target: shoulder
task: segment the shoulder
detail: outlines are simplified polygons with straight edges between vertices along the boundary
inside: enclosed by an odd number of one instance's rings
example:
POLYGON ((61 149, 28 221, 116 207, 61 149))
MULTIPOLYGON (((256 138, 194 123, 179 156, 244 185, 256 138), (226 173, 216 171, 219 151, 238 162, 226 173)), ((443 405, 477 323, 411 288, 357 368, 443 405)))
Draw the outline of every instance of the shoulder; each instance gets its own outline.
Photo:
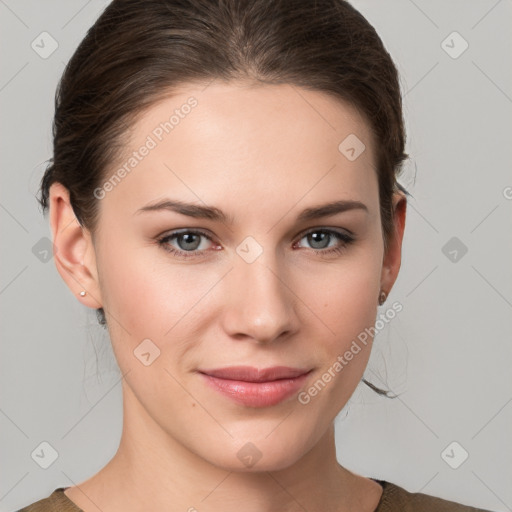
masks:
MULTIPOLYGON (((383 488, 381 499, 375 512, 489 512, 493 512, 486 509, 482 509, 432 496, 421 493, 410 493, 403 488, 390 482, 377 480, 383 488)), ((63 492, 65 488, 58 488, 53 491, 51 495, 27 506, 16 512, 82 512, 63 492)))
POLYGON ((17 512, 84 512, 79 508, 64 494, 65 487, 61 487, 56 489, 47 497, 18 510, 17 512))
POLYGON ((383 493, 378 506, 375 512, 477 512, 493 512, 488 510, 477 508, 467 505, 420 493, 411 493, 399 486, 390 482, 377 480, 383 486, 383 493))

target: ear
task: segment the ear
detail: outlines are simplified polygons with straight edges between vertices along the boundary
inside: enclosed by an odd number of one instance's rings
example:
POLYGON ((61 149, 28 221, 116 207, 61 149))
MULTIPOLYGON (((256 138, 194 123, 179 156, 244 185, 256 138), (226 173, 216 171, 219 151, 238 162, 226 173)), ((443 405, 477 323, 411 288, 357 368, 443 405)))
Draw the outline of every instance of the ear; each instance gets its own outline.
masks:
POLYGON ((88 230, 80 225, 75 215, 70 202, 68 189, 60 183, 53 183, 50 188, 49 195, 50 201, 50 224, 55 248, 54 255, 54 260, 59 273, 72 292, 84 305, 96 309, 102 307, 102 302, 97 271, 95 250, 91 236, 88 230), (85 291, 86 295, 82 297, 79 292, 85 291))
POLYGON ((405 227, 407 199, 405 195, 401 192, 396 192, 393 197, 393 208, 394 236, 390 239, 388 248, 383 257, 383 264, 381 278, 381 289, 389 294, 394 284, 399 272, 401 264, 401 260, 402 244, 405 227))

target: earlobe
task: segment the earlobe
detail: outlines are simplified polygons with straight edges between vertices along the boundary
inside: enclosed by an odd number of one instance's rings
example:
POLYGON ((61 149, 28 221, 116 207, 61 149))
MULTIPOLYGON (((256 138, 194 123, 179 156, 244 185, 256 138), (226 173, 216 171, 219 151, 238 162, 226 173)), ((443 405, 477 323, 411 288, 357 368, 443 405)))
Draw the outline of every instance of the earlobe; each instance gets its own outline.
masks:
POLYGON ((69 190, 60 183, 53 183, 50 188, 50 224, 55 248, 54 259, 58 272, 66 283, 75 297, 78 297, 83 304, 96 309, 102 307, 101 297, 96 266, 95 251, 89 231, 80 225, 75 215, 69 199, 69 190), (83 290, 86 294, 80 295, 83 290))
POLYGON ((394 236, 390 241, 389 246, 384 256, 381 279, 381 288, 389 294, 398 276, 401 264, 402 243, 405 227, 407 200, 406 196, 401 192, 397 192, 393 198, 393 208, 394 236))

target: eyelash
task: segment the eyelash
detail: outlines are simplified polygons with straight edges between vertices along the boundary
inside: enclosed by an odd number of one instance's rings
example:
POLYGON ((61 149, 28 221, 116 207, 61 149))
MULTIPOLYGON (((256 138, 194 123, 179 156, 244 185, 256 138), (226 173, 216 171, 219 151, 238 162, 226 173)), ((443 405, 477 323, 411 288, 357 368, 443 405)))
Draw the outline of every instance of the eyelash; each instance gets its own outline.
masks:
MULTIPOLYGON (((327 249, 310 249, 321 256, 330 255, 341 254, 346 250, 349 245, 355 241, 355 237, 335 230, 324 228, 314 228, 302 234, 299 241, 306 236, 313 233, 326 233, 337 238, 343 244, 327 249)), ((157 240, 158 245, 168 252, 179 258, 183 259, 200 257, 201 251, 183 251, 172 247, 167 243, 172 239, 176 238, 182 235, 189 234, 200 235, 212 241, 211 237, 206 233, 200 230, 194 230, 190 229, 172 233, 159 238, 157 240)))

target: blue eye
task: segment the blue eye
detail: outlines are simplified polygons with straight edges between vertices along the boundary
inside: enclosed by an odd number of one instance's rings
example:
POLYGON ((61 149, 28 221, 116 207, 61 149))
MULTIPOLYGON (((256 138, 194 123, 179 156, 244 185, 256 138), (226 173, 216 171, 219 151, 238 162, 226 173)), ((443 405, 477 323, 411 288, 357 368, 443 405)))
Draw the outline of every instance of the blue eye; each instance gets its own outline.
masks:
POLYGON ((352 235, 330 229, 325 229, 315 228, 304 234, 300 240, 307 239, 309 244, 312 244, 312 249, 316 252, 322 255, 339 254, 345 251, 346 249, 355 239, 352 235), (328 246, 332 240, 339 242, 333 246, 328 246))
MULTIPOLYGON (((205 233, 201 231, 191 230, 184 230, 180 232, 175 232, 158 239, 158 244, 167 251, 181 258, 186 258, 198 256, 196 251, 200 245, 200 239, 203 237, 211 241, 211 238, 205 233), (170 241, 176 239, 178 242, 178 248, 169 245, 170 241)), ((204 251, 198 251, 203 253, 204 251)))
MULTIPOLYGON (((184 229, 165 235, 157 240, 158 245, 176 257, 186 259, 186 258, 201 257, 203 253, 207 252, 207 248, 200 249, 201 245, 201 239, 204 238, 211 242, 211 237, 203 231, 197 230, 184 229), (171 245, 171 241, 176 241, 177 246, 171 245)), ((302 235, 299 241, 307 239, 309 244, 312 244, 311 250, 315 253, 322 255, 340 254, 345 251, 350 244, 355 240, 354 236, 345 233, 330 229, 322 228, 315 228, 302 235), (333 247, 331 241, 338 241, 333 247)))

